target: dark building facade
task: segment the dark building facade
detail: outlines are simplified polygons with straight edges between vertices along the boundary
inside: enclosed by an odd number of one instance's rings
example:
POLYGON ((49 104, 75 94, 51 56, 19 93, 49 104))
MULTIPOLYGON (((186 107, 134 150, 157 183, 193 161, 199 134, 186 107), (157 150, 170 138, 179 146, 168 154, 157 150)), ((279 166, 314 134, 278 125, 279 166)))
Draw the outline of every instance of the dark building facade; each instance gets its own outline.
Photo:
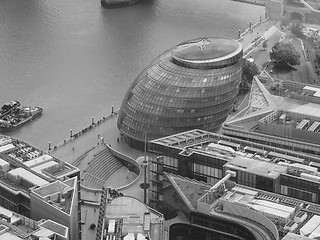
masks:
POLYGON ((127 91, 120 110, 117 124, 124 139, 131 147, 143 149, 145 140, 149 141, 154 139, 197 128, 209 131, 217 129, 225 120, 231 109, 238 91, 241 78, 242 57, 243 53, 241 44, 231 39, 210 37, 191 40, 180 44, 161 55, 138 76, 127 91))
POLYGON ((291 151, 286 149, 277 148, 270 146, 199 130, 193 130, 151 141, 148 151, 159 156, 150 162, 149 166, 150 182, 149 196, 151 206, 157 209, 161 207, 161 202, 163 198, 163 176, 164 172, 171 173, 211 184, 215 184, 226 175, 227 170, 236 172, 236 177, 230 177, 230 180, 242 185, 307 201, 320 204, 320 177, 319 168, 314 165, 314 163, 319 163, 320 159, 318 156, 308 155, 304 153, 291 151), (211 143, 215 147, 209 147, 211 143))

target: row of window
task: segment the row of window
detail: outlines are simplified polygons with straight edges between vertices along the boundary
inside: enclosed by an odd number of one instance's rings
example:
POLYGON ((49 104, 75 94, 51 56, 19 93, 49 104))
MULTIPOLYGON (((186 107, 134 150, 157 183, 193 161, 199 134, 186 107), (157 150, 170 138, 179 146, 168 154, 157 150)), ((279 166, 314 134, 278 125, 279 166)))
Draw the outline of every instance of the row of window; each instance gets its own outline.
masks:
POLYGON ((178 160, 175 158, 170 157, 166 156, 163 156, 163 164, 168 166, 172 166, 173 167, 178 168, 178 160))
POLYGON ((174 63, 178 65, 186 68, 199 69, 206 69, 204 70, 211 69, 217 69, 227 67, 235 64, 242 59, 242 54, 243 56, 242 50, 241 52, 236 55, 236 56, 230 58, 219 60, 221 61, 202 62, 196 60, 191 62, 187 61, 184 61, 184 60, 180 58, 174 57, 173 62, 174 63))
MULTIPOLYGON (((200 117, 205 121, 207 116, 213 116, 218 113, 230 108, 233 103, 233 97, 221 104, 215 106, 194 108, 173 108, 158 106, 151 105, 147 103, 140 103, 141 108, 136 105, 132 106, 131 102, 127 104, 126 108, 122 110, 130 116, 137 120, 145 122, 152 121, 159 121, 157 120, 164 121, 172 121, 171 117, 176 117, 180 119, 185 119, 189 118, 192 121, 194 121, 196 117, 200 117)), ((133 100, 132 103, 139 103, 133 100)))
MULTIPOLYGON (((211 73, 206 71, 202 71, 198 74, 186 73, 185 69, 182 71, 176 71, 172 72, 159 67, 160 66, 156 64, 147 70, 147 75, 152 79, 161 82, 165 85, 171 85, 179 87, 205 87, 210 86, 221 85, 229 83, 234 77, 238 77, 241 73, 241 66, 237 66, 231 67, 225 69, 221 72, 216 71, 211 73)), ((149 87, 146 83, 146 87, 149 88, 149 87)), ((150 86, 151 90, 153 88, 150 86)))
POLYGON ((156 96, 163 97, 176 97, 174 98, 184 97, 188 98, 199 97, 201 98, 214 96, 223 94, 238 87, 240 83, 240 74, 238 77, 234 77, 232 80, 225 84, 221 85, 210 86, 204 87, 178 87, 171 85, 165 85, 161 82, 155 82, 148 77, 144 78, 144 82, 142 81, 135 85, 131 90, 133 94, 138 96, 142 99, 149 99, 156 96))
MULTIPOLYGON (((160 117, 152 115, 145 115, 141 114, 140 117, 137 113, 133 118, 131 115, 126 115, 122 122, 122 129, 124 125, 125 125, 136 130, 136 131, 140 131, 144 132, 146 129, 149 133, 151 131, 158 132, 165 128, 169 128, 173 130, 169 135, 178 132, 178 128, 184 128, 187 130, 191 128, 198 128, 202 129, 205 124, 211 124, 216 121, 223 122, 227 116, 230 110, 230 107, 224 110, 215 114, 205 116, 190 118, 180 117, 160 117)), ((219 126, 214 126, 211 130, 215 128, 220 126, 220 123, 219 126)), ((124 116, 127 113, 123 113, 124 116)))
MULTIPOLYGON (((168 72, 179 75, 198 76, 203 76, 204 70, 202 69, 194 69, 182 67, 175 64, 169 59, 165 59, 165 60, 159 62, 153 65, 152 67, 156 67, 160 72, 164 72, 162 71, 168 72)), ((207 76, 212 77, 217 76, 221 74, 224 74, 231 70, 231 72, 235 71, 237 69, 241 70, 242 63, 243 62, 239 61, 237 63, 232 66, 218 68, 216 69, 206 69, 205 72, 207 76)))
POLYGON ((144 141, 145 131, 149 132, 148 133, 148 139, 156 139, 164 136, 168 136, 180 132, 188 131, 192 128, 204 129, 202 130, 210 131, 214 130, 220 126, 225 120, 230 110, 230 108, 211 116, 205 116, 206 120, 201 122, 201 118, 197 118, 197 120, 192 119, 188 119, 166 118, 167 126, 162 122, 158 125, 155 124, 154 121, 148 122, 143 123, 135 120, 129 116, 125 116, 125 113, 123 113, 118 123, 118 128, 124 133, 135 138, 142 139, 139 141, 144 141), (185 124, 181 124, 181 120, 185 122, 185 124), (176 125, 172 125, 175 123, 176 121, 176 125))
POLYGON ((281 194, 291 197, 315 203, 317 203, 317 194, 307 191, 306 191, 299 189, 282 185, 281 186, 281 194))
POLYGON ((212 177, 221 179, 223 177, 223 173, 222 169, 215 168, 208 166, 203 165, 201 164, 193 163, 193 172, 195 173, 199 173, 208 177, 212 177))
POLYGON ((247 186, 256 188, 257 187, 256 184, 256 175, 249 173, 245 172, 237 171, 237 177, 236 175, 237 181, 235 181, 239 184, 247 186))
MULTIPOLYGON (((218 95, 213 95, 208 97, 200 98, 184 98, 172 96, 168 96, 158 95, 150 93, 146 93, 147 96, 139 94, 136 94, 130 98, 128 98, 127 103, 131 103, 135 109, 140 109, 147 108, 147 113, 151 110, 160 105, 163 108, 168 108, 168 109, 172 108, 176 109, 177 108, 195 108, 214 107, 214 106, 227 101, 232 98, 236 96, 238 92, 238 84, 225 93, 222 93, 218 95)), ((139 89, 135 89, 135 91, 139 89)))
POLYGON ((254 133, 248 133, 242 130, 230 129, 223 128, 223 134, 231 136, 239 137, 245 139, 254 139, 254 143, 255 142, 268 145, 275 147, 282 148, 295 151, 297 152, 301 152, 309 154, 320 155, 320 147, 313 145, 310 144, 306 142, 296 141, 295 142, 284 138, 269 136, 265 136, 264 134, 254 133))

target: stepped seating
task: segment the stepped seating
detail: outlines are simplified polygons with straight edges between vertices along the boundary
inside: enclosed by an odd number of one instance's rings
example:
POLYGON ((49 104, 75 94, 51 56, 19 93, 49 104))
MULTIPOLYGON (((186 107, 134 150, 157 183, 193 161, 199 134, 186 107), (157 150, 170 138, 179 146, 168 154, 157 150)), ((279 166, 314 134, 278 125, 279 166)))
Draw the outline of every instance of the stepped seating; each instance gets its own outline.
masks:
POLYGON ((116 157, 112 155, 108 148, 106 148, 97 154, 91 163, 87 170, 85 175, 83 184, 88 187, 95 188, 101 188, 105 183, 110 176, 117 170, 123 166, 120 162, 116 157))

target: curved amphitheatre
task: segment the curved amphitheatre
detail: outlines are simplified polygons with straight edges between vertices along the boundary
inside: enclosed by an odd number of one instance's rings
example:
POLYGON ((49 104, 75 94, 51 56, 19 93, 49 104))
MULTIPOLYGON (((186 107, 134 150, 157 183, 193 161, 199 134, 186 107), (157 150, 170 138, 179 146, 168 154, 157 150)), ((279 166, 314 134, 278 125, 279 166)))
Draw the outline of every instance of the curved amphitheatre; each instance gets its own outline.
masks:
MULTIPOLYGON (((131 175, 131 182, 127 182, 128 178, 123 182, 123 186, 117 187, 115 188, 122 188, 131 184, 139 177, 140 173, 140 168, 138 164, 135 164, 135 160, 129 161, 124 158, 126 157, 115 156, 113 150, 107 146, 93 156, 95 157, 90 161, 90 165, 84 170, 84 174, 82 177, 83 180, 82 185, 83 187, 94 190, 99 190, 105 185, 110 183, 108 181, 113 174, 118 171, 122 168, 122 173, 124 172, 131 175)), ((121 178, 121 174, 119 174, 119 178, 121 178)))

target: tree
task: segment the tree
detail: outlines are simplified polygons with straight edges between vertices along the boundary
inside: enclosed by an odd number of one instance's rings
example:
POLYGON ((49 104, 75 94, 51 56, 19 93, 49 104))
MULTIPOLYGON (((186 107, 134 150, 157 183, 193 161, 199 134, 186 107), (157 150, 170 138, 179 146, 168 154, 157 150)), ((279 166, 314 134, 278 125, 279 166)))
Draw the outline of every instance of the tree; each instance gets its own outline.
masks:
POLYGON ((90 224, 90 229, 92 230, 97 226, 93 223, 90 224))
POLYGON ((268 48, 267 40, 265 40, 262 42, 262 46, 266 51, 267 46, 268 48))
POLYGON ((300 37, 304 37, 304 35, 302 31, 303 27, 304 27, 301 21, 300 20, 296 20, 292 22, 291 29, 292 34, 294 34, 296 36, 302 38, 300 37))
POLYGON ((250 88, 254 76, 259 74, 260 72, 258 66, 253 62, 247 61, 249 60, 244 59, 242 69, 241 81, 240 88, 242 89, 246 89, 250 88))
POLYGON ((281 68, 300 64, 300 54, 294 47, 291 43, 286 43, 278 42, 272 47, 272 51, 270 53, 270 58, 273 62, 275 65, 275 67, 281 68))
POLYGON ((283 27, 287 26, 289 21, 288 20, 287 18, 282 18, 280 22, 280 26, 283 27))
POLYGON ((315 60, 315 64, 316 62, 319 66, 320 64, 320 51, 317 51, 315 54, 316 59, 315 60))

